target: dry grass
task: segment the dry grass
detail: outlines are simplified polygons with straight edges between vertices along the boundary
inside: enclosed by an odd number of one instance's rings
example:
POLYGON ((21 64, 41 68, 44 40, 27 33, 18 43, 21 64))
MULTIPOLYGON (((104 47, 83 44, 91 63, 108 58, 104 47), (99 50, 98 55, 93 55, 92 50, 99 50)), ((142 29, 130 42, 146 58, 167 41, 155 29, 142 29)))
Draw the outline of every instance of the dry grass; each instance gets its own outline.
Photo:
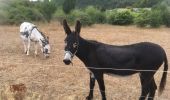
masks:
MULTIPOLYGON (((63 50, 64 44, 63 39, 64 41, 65 35, 63 29, 59 24, 55 23, 47 25, 39 25, 40 30, 46 33, 50 37, 50 41, 52 48, 52 53, 50 59, 44 59, 40 51, 38 57, 34 57, 32 50, 30 57, 23 54, 23 46, 20 40, 19 35, 19 26, 0 26, 0 88, 1 92, 0 96, 0 100, 3 100, 1 95, 7 95, 4 91, 8 90, 8 86, 15 84, 23 83, 27 87, 26 96, 23 100, 84 100, 88 94, 89 88, 89 75, 82 62, 75 57, 73 66, 68 66, 64 65, 62 61, 64 52, 63 50)), ((129 44, 144 41, 149 41, 157 43, 161 45, 166 51, 168 56, 170 53, 170 45, 167 43, 170 43, 170 29, 166 28, 152 29, 143 29, 137 28, 133 26, 121 26, 99 25, 93 25, 95 26, 82 28, 81 33, 82 37, 89 39, 94 39, 106 43, 117 45, 129 44)), ((138 75, 134 75, 130 77, 114 77, 106 75, 105 76, 106 92, 108 100, 137 100, 140 94, 140 84, 138 75)), ((159 100, 170 100, 170 96, 168 95, 170 90, 170 78, 168 73, 167 86, 162 96, 156 99, 159 100)), ((101 100, 100 94, 98 90, 98 85, 96 85, 95 90, 94 100, 101 100)), ((157 73, 155 76, 158 84, 163 73, 157 73)), ((12 100, 11 98, 7 100, 12 100)), ((170 59, 170 56, 167 57, 170 59)))

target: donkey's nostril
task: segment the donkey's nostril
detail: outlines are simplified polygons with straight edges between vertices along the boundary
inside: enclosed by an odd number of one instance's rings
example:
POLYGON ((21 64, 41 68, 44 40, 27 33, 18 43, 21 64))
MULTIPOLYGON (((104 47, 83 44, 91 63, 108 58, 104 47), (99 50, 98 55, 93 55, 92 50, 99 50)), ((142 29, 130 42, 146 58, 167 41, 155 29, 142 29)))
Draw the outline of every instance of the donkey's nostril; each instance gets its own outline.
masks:
POLYGON ((63 62, 67 65, 68 65, 72 62, 70 60, 64 59, 63 62))

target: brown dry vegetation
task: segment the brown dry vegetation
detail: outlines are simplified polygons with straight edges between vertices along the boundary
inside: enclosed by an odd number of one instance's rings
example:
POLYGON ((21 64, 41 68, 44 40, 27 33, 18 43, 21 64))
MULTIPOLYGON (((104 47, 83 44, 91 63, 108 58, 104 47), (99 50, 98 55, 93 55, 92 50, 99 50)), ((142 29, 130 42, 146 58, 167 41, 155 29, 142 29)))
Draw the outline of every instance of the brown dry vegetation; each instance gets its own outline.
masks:
MULTIPOLYGON (((34 57, 33 50, 33 46, 31 51, 32 51, 30 56, 26 56, 23 52, 23 46, 20 39, 19 34, 19 26, 0 26, 0 100, 3 100, 3 95, 8 96, 10 93, 6 91, 9 85, 22 83, 26 85, 27 89, 25 100, 85 100, 85 98, 88 94, 89 88, 89 76, 88 72, 85 68, 81 61, 75 57, 73 62, 73 66, 68 66, 64 65, 62 61, 64 53, 63 46, 64 48, 64 41, 65 35, 62 26, 57 23, 52 24, 38 25, 39 29, 49 35, 52 48, 52 52, 49 59, 44 59, 40 51, 38 57, 34 57)), ((93 25, 95 26, 82 28, 81 32, 81 36, 88 39, 94 39, 106 43, 117 45, 129 44, 144 41, 149 41, 160 44, 164 48, 167 53, 170 62, 170 33, 170 29, 164 27, 157 29, 145 29, 137 28, 134 26, 121 26, 99 25, 93 25)), ((112 76, 105 75, 106 92, 108 100, 137 100, 140 94, 140 84, 138 74, 126 77, 112 76)), ((165 90, 159 99, 156 93, 156 100, 170 100, 170 95, 168 95, 170 91, 170 78, 168 73, 167 85, 165 90)), ((98 90, 98 84, 95 88, 94 100, 101 100, 100 94, 98 90)), ((157 84, 159 83, 163 72, 158 72, 155 76, 157 84)), ((162 71, 162 67, 161 69, 158 71, 162 71)))

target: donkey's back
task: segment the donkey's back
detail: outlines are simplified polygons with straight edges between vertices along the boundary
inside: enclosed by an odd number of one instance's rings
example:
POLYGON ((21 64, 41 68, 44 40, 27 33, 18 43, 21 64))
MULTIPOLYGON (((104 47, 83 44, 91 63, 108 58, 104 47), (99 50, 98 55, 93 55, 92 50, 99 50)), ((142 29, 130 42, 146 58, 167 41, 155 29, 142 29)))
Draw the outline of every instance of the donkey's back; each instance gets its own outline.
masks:
POLYGON ((31 23, 27 22, 23 22, 22 24, 21 22, 20 29, 21 34, 22 33, 30 31, 34 26, 35 28, 35 25, 31 23))

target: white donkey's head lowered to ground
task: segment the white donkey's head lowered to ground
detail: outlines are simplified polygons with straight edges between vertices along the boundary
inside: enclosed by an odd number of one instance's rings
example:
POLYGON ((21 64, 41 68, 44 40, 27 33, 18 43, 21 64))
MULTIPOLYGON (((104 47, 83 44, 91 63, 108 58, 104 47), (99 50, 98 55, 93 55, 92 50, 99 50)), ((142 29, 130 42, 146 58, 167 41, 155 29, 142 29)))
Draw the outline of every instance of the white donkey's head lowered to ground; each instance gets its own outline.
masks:
POLYGON ((41 41, 42 46, 41 50, 45 57, 49 57, 50 51, 49 37, 47 36, 48 37, 44 37, 44 40, 40 39, 41 41))

